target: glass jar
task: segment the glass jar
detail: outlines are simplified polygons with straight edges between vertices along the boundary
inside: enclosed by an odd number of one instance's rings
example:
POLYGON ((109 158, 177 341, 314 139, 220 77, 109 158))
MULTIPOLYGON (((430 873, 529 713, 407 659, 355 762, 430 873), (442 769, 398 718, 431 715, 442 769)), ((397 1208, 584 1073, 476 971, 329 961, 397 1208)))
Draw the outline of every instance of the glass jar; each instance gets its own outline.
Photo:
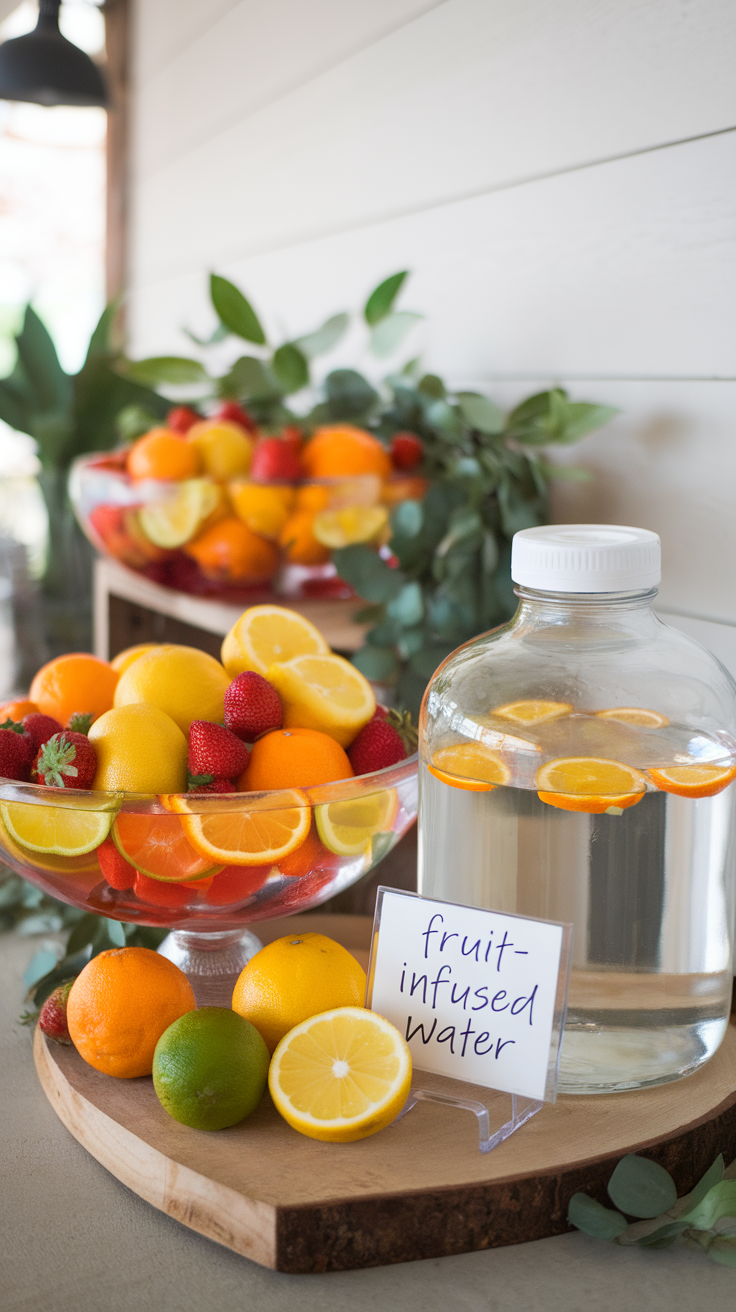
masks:
POLYGON ((420 722, 419 891, 426 896, 574 924, 573 961, 560 1079, 560 1091, 586 1093, 633 1089, 675 1080, 694 1071, 712 1056, 724 1036, 730 1010, 732 982, 733 797, 736 772, 736 685, 718 661, 695 641, 663 624, 651 610, 660 577, 660 544, 656 533, 618 526, 568 525, 524 530, 513 538, 512 570, 520 607, 511 622, 458 648, 435 673, 426 693, 420 722))

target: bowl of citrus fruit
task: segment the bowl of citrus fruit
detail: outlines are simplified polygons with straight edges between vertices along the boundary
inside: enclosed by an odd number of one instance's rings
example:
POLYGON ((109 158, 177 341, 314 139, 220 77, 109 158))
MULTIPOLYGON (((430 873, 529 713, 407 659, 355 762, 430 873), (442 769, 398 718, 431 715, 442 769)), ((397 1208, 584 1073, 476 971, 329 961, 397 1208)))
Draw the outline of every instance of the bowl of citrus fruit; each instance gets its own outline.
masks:
POLYGON ((39 669, 26 698, 0 707, 0 860, 50 894, 76 906, 124 922, 171 927, 203 948, 219 947, 224 973, 239 969, 248 955, 246 925, 314 907, 356 881, 383 857, 417 817, 416 737, 407 718, 378 706, 370 684, 350 662, 331 652, 321 633, 300 615, 280 606, 265 604, 247 608, 224 640, 221 661, 193 647, 148 644, 125 651, 109 663, 84 652, 60 657, 39 669))
POLYGON ((235 403, 226 403, 216 415, 205 419, 183 406, 171 411, 166 426, 153 428, 124 449, 81 457, 72 470, 69 489, 79 522, 96 549, 156 582, 186 592, 248 603, 273 590, 288 596, 352 596, 350 588, 338 578, 330 557, 333 549, 359 542, 385 548, 390 537, 389 509, 403 499, 421 499, 429 486, 418 470, 423 457, 422 442, 413 434, 397 434, 389 447, 368 431, 348 424, 321 427, 306 441, 300 429, 288 426, 278 434, 259 433, 250 416, 235 403))

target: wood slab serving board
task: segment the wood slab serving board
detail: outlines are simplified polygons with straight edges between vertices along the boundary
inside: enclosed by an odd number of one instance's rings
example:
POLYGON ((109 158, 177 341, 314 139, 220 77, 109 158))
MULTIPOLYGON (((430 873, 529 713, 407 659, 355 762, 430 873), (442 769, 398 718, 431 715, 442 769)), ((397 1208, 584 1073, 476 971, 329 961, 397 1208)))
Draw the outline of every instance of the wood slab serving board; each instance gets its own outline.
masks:
MULTIPOLYGON (((158 1103, 150 1078, 122 1081, 103 1076, 85 1064, 74 1050, 48 1042, 37 1029, 34 1052, 39 1078, 60 1119, 87 1150, 130 1189, 187 1226, 265 1266, 294 1274, 349 1269, 434 1257, 536 1239, 564 1232, 569 1197, 580 1188, 605 1201, 605 1184, 621 1155, 635 1150, 658 1161, 673 1174, 680 1194, 690 1189, 722 1150, 727 1162, 736 1156, 736 1027, 732 1024, 718 1053, 701 1071, 682 1081, 643 1092, 593 1097, 561 1097, 555 1106, 547 1106, 516 1134, 487 1156, 479 1153, 477 1125, 472 1114, 422 1102, 394 1126, 368 1140, 346 1145, 323 1144, 300 1136, 279 1117, 266 1094, 255 1115, 238 1126, 216 1133, 196 1132, 173 1121, 158 1103)), ((361 956, 367 951, 371 922, 368 918, 313 916, 258 928, 264 938, 300 928, 330 932, 361 956)), ((510 1102, 498 1094, 498 1124, 508 1116, 510 1102)))

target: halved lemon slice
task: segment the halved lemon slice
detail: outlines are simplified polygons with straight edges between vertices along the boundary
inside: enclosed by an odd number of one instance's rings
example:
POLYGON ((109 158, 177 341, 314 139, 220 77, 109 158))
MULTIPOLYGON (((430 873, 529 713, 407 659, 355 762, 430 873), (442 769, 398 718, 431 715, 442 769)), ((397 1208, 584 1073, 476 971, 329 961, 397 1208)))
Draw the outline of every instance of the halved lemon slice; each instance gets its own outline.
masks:
POLYGON ((521 700, 495 707, 491 710, 491 715, 509 720, 515 723, 528 725, 541 723, 563 717, 572 712, 573 706, 569 703, 546 700, 527 699, 521 700))
POLYGON ((231 678, 242 672, 250 670, 265 676, 273 664, 288 661, 301 654, 329 654, 330 648, 319 630, 299 613, 280 606, 266 604, 247 608, 225 638, 221 653, 222 662, 231 678))
POLYGON ((35 852, 31 855, 29 850, 20 846, 10 835, 0 819, 0 853, 22 864, 31 862, 35 868, 46 872, 76 876, 101 873, 95 850, 77 856, 35 852))
POLYGON ((454 787, 469 791, 488 792, 498 785, 507 784, 511 776, 510 769, 500 756, 476 741, 442 748, 433 754, 432 761, 428 766, 429 771, 441 781, 454 787))
POLYGON ((375 696, 368 681, 356 667, 342 657, 330 654, 311 655, 303 654, 268 668, 267 677, 279 694, 284 706, 284 728, 309 728, 329 734, 343 747, 348 747, 359 731, 373 716, 376 705, 375 696))
POLYGON ((139 510, 139 523, 149 540, 159 547, 171 549, 182 546, 194 536, 202 522, 215 510, 221 499, 220 488, 209 479, 200 478, 182 481, 173 497, 145 505, 139 510))
POLYGON ((387 789, 375 793, 320 805, 315 808, 315 818, 319 837, 327 848, 335 854, 349 856, 362 854, 371 849, 373 837, 379 833, 389 831, 397 815, 399 803, 396 789, 387 789))
POLYGON ((622 810, 639 803, 646 790, 646 778, 641 772, 623 763, 596 757, 572 757, 549 761, 537 771, 536 783, 540 799, 548 804, 565 810, 601 814, 612 808, 622 810))
POLYGON ((736 766, 724 767, 696 764, 692 765, 669 767, 665 769, 650 769, 648 773, 658 788, 664 791, 690 798, 699 798, 713 796, 721 791, 736 778, 736 766))
POLYGON ((244 799, 242 809, 202 809, 192 812, 185 796, 170 795, 165 803, 173 810, 181 812, 182 823, 188 839, 197 852, 212 862, 227 865, 265 865, 275 863, 295 850, 306 840, 311 824, 311 808, 308 797, 297 789, 282 792, 286 806, 275 809, 244 799))
POLYGON ((377 538, 388 522, 388 510, 382 506, 363 507, 354 506, 340 510, 326 510, 317 514, 313 522, 313 532, 318 541, 327 546, 334 549, 357 543, 370 542, 377 538))
POLYGON ((108 835, 113 819, 113 813, 15 802, 0 804, 3 821, 11 838, 31 852, 49 853, 69 857, 82 855, 91 852, 101 844, 108 835))
POLYGON ((278 1044, 271 1061, 268 1080, 272 1100, 285 1120, 302 1134, 322 1141, 344 1143, 366 1138, 389 1125, 400 1112, 409 1094, 413 1064, 408 1046, 395 1026, 377 1014, 359 1007, 343 1007, 319 1014, 294 1027, 278 1044))
POLYGON ((112 828, 113 841, 123 857, 145 875, 164 882, 186 882, 204 879, 216 873, 220 866, 214 867, 213 861, 201 855, 189 842, 180 816, 126 812, 120 812, 112 828))
POLYGON ((595 713, 598 718, 609 719, 636 727, 649 728, 661 728, 668 727, 670 722, 666 715, 647 708, 631 707, 621 707, 601 710, 595 713))

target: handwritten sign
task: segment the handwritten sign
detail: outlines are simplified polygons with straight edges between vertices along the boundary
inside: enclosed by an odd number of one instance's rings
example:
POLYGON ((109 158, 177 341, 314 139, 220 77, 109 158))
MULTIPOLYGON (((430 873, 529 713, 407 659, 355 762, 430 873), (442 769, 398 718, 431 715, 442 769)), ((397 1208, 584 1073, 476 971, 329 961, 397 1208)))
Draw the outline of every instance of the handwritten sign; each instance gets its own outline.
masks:
POLYGON ((569 973, 572 926, 452 904, 380 887, 376 908, 367 1005, 391 1021, 407 1039, 416 1068, 530 1098, 555 1100, 557 1072, 569 973))

